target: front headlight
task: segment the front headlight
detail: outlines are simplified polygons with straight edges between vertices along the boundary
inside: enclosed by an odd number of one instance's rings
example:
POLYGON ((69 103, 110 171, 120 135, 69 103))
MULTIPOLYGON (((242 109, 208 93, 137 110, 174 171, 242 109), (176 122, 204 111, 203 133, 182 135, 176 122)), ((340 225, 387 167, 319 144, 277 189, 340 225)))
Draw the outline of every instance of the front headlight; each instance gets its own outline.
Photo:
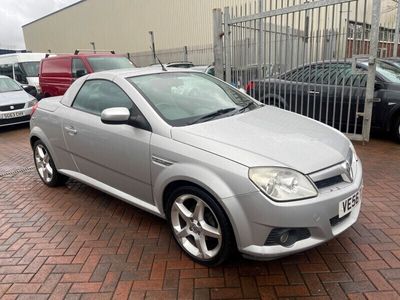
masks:
POLYGON ((306 176, 294 170, 280 167, 257 167, 255 168, 250 168, 249 173, 249 178, 262 192, 275 201, 289 201, 315 197, 319 194, 314 186, 306 176))
POLYGON ((33 107, 38 101, 37 99, 34 99, 30 100, 27 104, 28 109, 29 107, 33 107))
POLYGON ((354 161, 358 161, 358 157, 356 153, 356 151, 353 144, 350 142, 350 148, 352 152, 353 158, 354 161))

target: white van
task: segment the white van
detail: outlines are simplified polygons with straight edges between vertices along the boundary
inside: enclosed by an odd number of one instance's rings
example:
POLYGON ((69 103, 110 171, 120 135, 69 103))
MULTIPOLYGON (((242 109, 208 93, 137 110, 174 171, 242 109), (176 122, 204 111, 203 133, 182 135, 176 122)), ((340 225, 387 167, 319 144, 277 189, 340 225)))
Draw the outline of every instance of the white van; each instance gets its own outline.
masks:
POLYGON ((39 76, 38 78, 40 61, 46 56, 46 53, 15 53, 11 54, 0 55, 0 75, 4 75, 9 77, 17 81, 25 87, 30 86, 35 87, 37 94, 40 94, 41 92, 39 84, 39 76))

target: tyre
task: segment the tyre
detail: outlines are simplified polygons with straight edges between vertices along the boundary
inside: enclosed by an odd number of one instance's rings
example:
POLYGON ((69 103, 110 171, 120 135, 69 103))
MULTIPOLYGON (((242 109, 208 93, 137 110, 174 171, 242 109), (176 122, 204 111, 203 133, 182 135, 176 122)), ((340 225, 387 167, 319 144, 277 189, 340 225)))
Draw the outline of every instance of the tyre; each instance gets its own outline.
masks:
POLYGON ((392 127, 392 132, 393 138, 394 138, 396 142, 400 143, 400 116, 397 116, 397 117, 394 122, 393 125, 394 123, 393 129, 392 127))
POLYGON ((33 151, 35 166, 38 173, 41 179, 47 186, 54 187, 62 185, 67 181, 68 177, 59 173, 56 168, 53 160, 46 146, 39 140, 34 143, 33 147, 33 151))
POLYGON ((215 266, 225 261, 229 258, 231 249, 235 249, 233 233, 228 218, 220 207, 212 197, 201 189, 196 187, 187 186, 179 188, 172 193, 168 199, 167 206, 167 217, 175 239, 185 253, 198 263, 209 266, 215 266))

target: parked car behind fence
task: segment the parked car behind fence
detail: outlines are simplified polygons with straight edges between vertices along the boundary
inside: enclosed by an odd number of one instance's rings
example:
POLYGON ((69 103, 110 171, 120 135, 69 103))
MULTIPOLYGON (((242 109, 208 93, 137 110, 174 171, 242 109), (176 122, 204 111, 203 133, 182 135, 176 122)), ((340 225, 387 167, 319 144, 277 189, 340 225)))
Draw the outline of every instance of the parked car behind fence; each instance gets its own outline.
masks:
MULTIPOLYGON (((344 132, 360 133, 362 126, 362 122, 366 92, 368 63, 364 60, 358 60, 356 64, 356 70, 352 70, 352 61, 329 61, 305 65, 280 75, 260 80, 253 80, 247 84, 247 92, 261 102, 302 114, 332 126, 344 132)), ((391 132, 394 138, 400 142, 400 68, 394 65, 395 61, 379 60, 377 64, 377 70, 372 119, 372 129, 391 132)))

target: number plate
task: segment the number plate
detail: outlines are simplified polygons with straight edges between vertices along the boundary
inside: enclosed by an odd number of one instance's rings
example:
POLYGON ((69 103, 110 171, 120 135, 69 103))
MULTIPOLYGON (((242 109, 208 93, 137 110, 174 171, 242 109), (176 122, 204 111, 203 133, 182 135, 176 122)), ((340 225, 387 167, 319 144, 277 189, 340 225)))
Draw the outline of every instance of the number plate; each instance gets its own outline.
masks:
POLYGON ((10 113, 4 113, 3 115, 3 119, 8 119, 20 117, 24 116, 24 113, 22 112, 12 112, 10 113))
POLYGON ((349 213, 356 207, 360 204, 361 200, 361 191, 358 191, 357 193, 350 197, 340 202, 339 201, 339 206, 338 210, 339 214, 339 218, 341 218, 349 213))

